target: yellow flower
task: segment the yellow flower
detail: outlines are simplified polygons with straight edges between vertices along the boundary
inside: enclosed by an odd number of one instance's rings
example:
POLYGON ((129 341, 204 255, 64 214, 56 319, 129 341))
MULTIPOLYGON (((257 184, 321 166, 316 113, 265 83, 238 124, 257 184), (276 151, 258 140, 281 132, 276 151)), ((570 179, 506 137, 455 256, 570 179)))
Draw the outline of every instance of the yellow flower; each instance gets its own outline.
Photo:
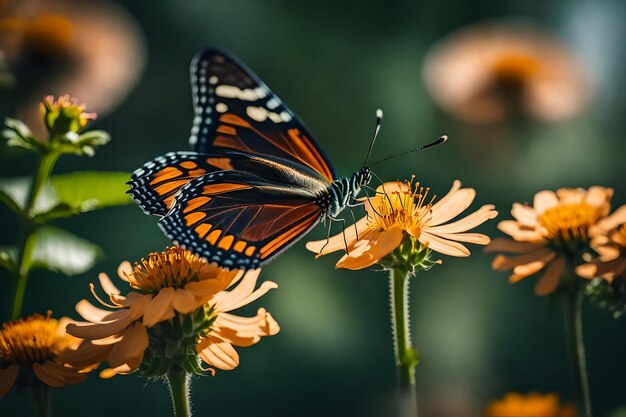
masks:
POLYGON ((362 199, 368 215, 332 238, 307 243, 306 248, 320 256, 333 252, 347 249, 347 253, 336 263, 337 268, 360 269, 368 267, 378 262, 401 245, 405 236, 409 236, 424 247, 446 255, 461 257, 469 256, 470 252, 461 242, 486 245, 491 240, 485 235, 465 232, 498 215, 493 205, 486 205, 464 218, 445 224, 459 215, 470 206, 475 197, 475 190, 468 188, 462 189, 459 180, 455 181, 449 193, 435 204, 435 197, 429 198, 429 190, 412 181, 403 182, 390 182, 378 187, 376 196, 362 199))
POLYGON ((611 283, 617 278, 626 279, 626 206, 622 206, 611 215, 599 222, 597 226, 593 228, 591 232, 594 237, 591 242, 591 247, 599 254, 599 258, 583 265, 579 266, 576 270, 577 274, 584 278, 590 279, 597 278, 601 278, 611 283))
POLYGON ((3 324, 0 333, 0 399, 4 396, 16 382, 23 385, 29 385, 33 383, 33 376, 42 383, 51 387, 61 387, 65 385, 78 383, 86 379, 84 373, 89 370, 88 366, 80 368, 71 367, 66 364, 80 343, 80 339, 66 334, 65 327, 71 321, 67 318, 54 319, 49 316, 35 315, 3 324))
POLYGON ((574 417, 577 415, 573 406, 570 405, 566 406, 560 404, 558 396, 554 394, 535 394, 535 393, 524 395, 516 393, 508 393, 503 399, 494 401, 489 405, 484 415, 486 417, 574 417))
POLYGON ((132 268, 128 262, 122 263, 118 270, 119 277, 128 283, 132 290, 125 297, 104 273, 99 276, 100 284, 110 299, 110 304, 100 301, 104 305, 118 310, 113 312, 96 307, 85 300, 79 302, 75 309, 87 322, 68 325, 67 332, 87 340, 79 347, 74 365, 94 364, 106 361, 112 367, 101 372, 103 378, 135 371, 143 364, 145 369, 153 365, 148 376, 164 374, 172 366, 191 367, 190 372, 194 370, 198 356, 209 365, 224 370, 234 369, 239 363, 238 355, 233 346, 249 346, 258 342, 261 337, 278 334, 279 326, 268 312, 261 307, 254 317, 241 317, 230 314, 230 311, 250 303, 278 285, 266 280, 255 290, 260 270, 244 271, 228 271, 207 263, 189 251, 174 247, 162 253, 154 253, 132 268), (169 345, 178 347, 173 352, 169 345))
POLYGON ((496 238, 485 250, 491 252, 502 252, 516 254, 511 256, 498 255, 491 264, 494 269, 502 271, 512 269, 513 273, 510 277, 510 282, 515 283, 546 268, 545 272, 535 286, 536 295, 546 295, 555 291, 558 287, 567 262, 577 262, 588 248, 593 229, 607 216, 610 210, 610 200, 613 194, 613 189, 597 186, 586 189, 561 188, 555 192, 547 190, 535 194, 533 206, 514 203, 511 213, 516 220, 506 220, 499 223, 498 228, 514 239, 496 238))
POLYGON ((582 68, 565 45, 552 37, 527 26, 502 22, 494 24, 484 24, 460 30, 441 42, 427 57, 424 69, 424 75, 427 87, 436 102, 445 110, 467 121, 478 123, 492 123, 501 121, 519 112, 541 121, 555 121, 568 118, 578 113, 588 101, 588 84, 583 74, 582 68))

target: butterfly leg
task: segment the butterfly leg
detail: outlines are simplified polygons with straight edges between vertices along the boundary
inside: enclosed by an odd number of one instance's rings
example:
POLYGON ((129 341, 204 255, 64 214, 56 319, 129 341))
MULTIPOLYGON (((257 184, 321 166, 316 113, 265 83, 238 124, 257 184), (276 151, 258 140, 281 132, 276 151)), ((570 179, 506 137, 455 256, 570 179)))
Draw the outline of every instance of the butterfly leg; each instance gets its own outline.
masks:
MULTIPOLYGON (((320 250, 319 249, 318 255, 321 255, 326 246, 329 244, 331 231, 332 226, 332 222, 328 222, 328 225, 327 238, 325 243, 320 250)), ((326 220, 327 216, 324 216, 323 221, 324 226, 326 222, 326 220)))
POLYGON ((349 251, 346 237, 345 232, 345 219, 340 218, 336 218, 329 216, 328 217, 331 221, 338 222, 342 223, 342 231, 346 253, 347 254, 349 255, 349 251))

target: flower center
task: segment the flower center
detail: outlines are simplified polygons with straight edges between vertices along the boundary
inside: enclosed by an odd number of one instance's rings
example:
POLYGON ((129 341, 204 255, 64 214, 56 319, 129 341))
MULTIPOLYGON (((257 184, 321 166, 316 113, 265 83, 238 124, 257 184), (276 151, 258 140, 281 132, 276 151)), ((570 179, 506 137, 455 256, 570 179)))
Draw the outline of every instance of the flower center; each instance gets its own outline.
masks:
POLYGON ((538 217, 538 221, 545 229, 544 236, 549 240, 572 241, 585 241, 589 238, 588 234, 589 228, 593 225, 600 219, 602 214, 600 207, 593 206, 585 202, 577 203, 561 204, 546 210, 538 217))
POLYGON ((14 322, 4 323, 0 332, 0 364, 15 363, 25 363, 44 362, 51 359, 63 350, 68 346, 68 337, 64 337, 58 330, 59 324, 58 320, 40 315, 35 315, 14 322))
POLYGON ((512 86, 521 86, 530 78, 536 75, 540 68, 540 64, 535 58, 525 54, 517 53, 510 53, 502 56, 493 63, 492 70, 497 81, 503 85, 512 86))
POLYGON ((198 279, 198 275, 205 265, 205 263, 202 259, 188 251, 178 247, 171 247, 160 253, 151 253, 148 259, 142 258, 141 263, 135 263, 133 272, 126 275, 131 287, 149 292, 154 292, 167 287, 181 288, 190 282, 198 279))
POLYGON ((403 183, 399 183, 401 189, 387 192, 379 198, 379 203, 376 208, 375 215, 370 217, 369 222, 370 227, 385 230, 387 230, 395 227, 404 230, 417 227, 421 227, 428 223, 432 215, 431 208, 436 195, 432 197, 428 203, 426 200, 430 189, 421 187, 419 182, 414 182, 414 176, 412 179, 403 183))

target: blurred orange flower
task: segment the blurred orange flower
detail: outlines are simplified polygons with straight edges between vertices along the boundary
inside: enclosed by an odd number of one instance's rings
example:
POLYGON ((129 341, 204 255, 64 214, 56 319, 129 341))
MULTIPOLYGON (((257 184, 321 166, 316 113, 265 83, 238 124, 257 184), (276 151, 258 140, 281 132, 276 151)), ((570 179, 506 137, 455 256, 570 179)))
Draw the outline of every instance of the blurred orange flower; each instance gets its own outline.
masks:
POLYGON ((78 348, 78 355, 72 363, 78 366, 107 361, 111 367, 101 372, 101 377, 106 378, 119 374, 127 374, 139 368, 150 345, 151 338, 156 337, 158 324, 166 322, 183 322, 194 313, 194 321, 200 316, 202 328, 200 332, 191 331, 192 341, 198 356, 209 365, 224 370, 234 369, 239 364, 239 357, 233 346, 249 346, 258 342, 262 336, 275 335, 279 330, 279 325, 263 307, 259 309, 256 316, 248 318, 231 315, 230 311, 251 303, 278 285, 270 281, 263 282, 259 288, 255 289, 260 270, 244 272, 239 270, 228 271, 208 263, 190 252, 174 246, 161 253, 154 253, 132 268, 128 262, 121 263, 117 275, 134 290, 124 296, 104 273, 99 276, 101 286, 109 296, 110 304, 100 300, 101 304, 117 310, 113 312, 96 307, 85 300, 80 301, 75 309, 87 322, 71 324, 66 328, 68 333, 87 340, 78 348))
POLYGON ((591 232, 609 213, 613 189, 595 186, 587 190, 581 189, 561 188, 555 192, 547 190, 537 193, 534 197, 533 206, 514 203, 511 213, 516 220, 506 220, 499 223, 498 228, 514 239, 497 238, 487 246, 486 251, 516 254, 510 256, 498 255, 491 264, 494 269, 502 271, 512 269, 513 273, 510 277, 510 282, 515 283, 544 269, 544 273, 535 286, 536 295, 548 295, 558 288, 564 270, 568 261, 576 262, 589 247, 591 232))
POLYGON ((589 87, 582 68, 565 45, 554 38, 528 26, 512 23, 501 22, 480 25, 460 30, 440 42, 425 59, 424 76, 427 88, 434 99, 444 110, 466 121, 478 123, 492 123, 501 121, 518 112, 539 120, 551 122, 569 118, 579 113, 588 101, 589 87))
POLYGON ((15 383, 31 385, 35 380, 51 387, 61 387, 68 384, 75 384, 84 380, 89 367, 76 368, 65 365, 82 341, 65 333, 65 327, 70 321, 67 317, 59 320, 46 316, 36 314, 31 316, 3 324, 0 330, 0 398, 4 397, 15 383))
POLYGON ((145 61, 145 47, 140 29, 131 16, 121 7, 110 1, 87 2, 72 0, 13 0, 0 7, 4 17, 0 17, 0 48, 8 65, 16 80, 17 117, 33 128, 38 135, 42 133, 35 104, 45 95, 52 94, 56 96, 67 93, 82 99, 94 111, 103 116, 119 103, 137 81, 145 61))
POLYGON ((599 254, 599 258, 584 265, 579 266, 576 270, 577 274, 587 279, 600 278, 612 283, 614 279, 619 277, 626 279, 626 206, 622 206, 609 216, 601 221, 591 232, 594 236, 590 246, 599 254))
POLYGON ((533 393, 524 395, 516 393, 508 393, 503 399, 494 401, 487 408, 484 415, 486 417, 577 417, 574 406, 568 405, 561 405, 558 396, 554 394, 545 394, 545 395, 533 393))
POLYGON ((470 252, 461 242, 486 245, 490 241, 489 237, 476 233, 465 233, 469 230, 498 215, 493 205, 485 205, 472 214, 451 223, 444 224, 461 214, 474 200, 476 193, 474 189, 461 187, 460 181, 455 181, 449 193, 434 205, 435 196, 428 198, 429 189, 411 181, 403 182, 389 182, 379 186, 374 197, 361 199, 368 214, 354 225, 349 226, 342 232, 326 240, 308 242, 306 248, 316 253, 318 257, 332 252, 343 250, 348 252, 335 264, 337 268, 362 269, 377 263, 400 245, 407 234, 429 249, 447 255, 461 257, 469 256, 470 252))

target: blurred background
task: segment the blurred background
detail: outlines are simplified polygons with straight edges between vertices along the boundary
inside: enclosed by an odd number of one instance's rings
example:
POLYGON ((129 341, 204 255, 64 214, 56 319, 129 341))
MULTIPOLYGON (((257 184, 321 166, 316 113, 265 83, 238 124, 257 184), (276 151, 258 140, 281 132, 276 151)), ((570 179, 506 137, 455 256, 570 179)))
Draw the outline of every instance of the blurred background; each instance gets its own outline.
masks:
MULTIPOLYGON (((130 171, 168 150, 187 150, 192 114, 188 67, 193 54, 206 45, 218 46, 240 57, 305 121, 342 176, 360 169, 372 133, 376 108, 386 112, 374 159, 411 148, 447 133, 451 140, 444 146, 378 166, 375 172, 385 180, 403 179, 412 175, 442 196, 456 179, 477 190, 476 206, 493 202, 501 215, 480 229, 491 236, 499 236, 497 221, 510 218, 511 203, 529 201, 539 189, 601 185, 615 188, 614 208, 626 203, 624 179, 626 82, 623 69, 626 64, 626 3, 618 0, 572 1, 481 1, 440 0, 435 3, 402 0, 345 2, 235 1, 17 1, 0 0, 2 45, 0 115, 21 118, 37 131, 37 103, 44 94, 66 92, 83 100, 100 117, 92 126, 110 132, 113 140, 92 158, 66 157, 57 166, 56 173, 78 170, 130 171), (507 50, 509 55, 486 66, 493 39, 501 39, 495 55, 507 50), (534 79, 537 65, 547 69, 542 79, 534 79), (488 58, 472 62, 473 51, 488 58), (469 29, 491 26, 491 32, 469 29)), ((266 268, 261 276, 279 283, 279 289, 260 300, 283 327, 279 335, 240 352, 242 364, 235 370, 194 381, 192 396, 196 415, 327 416, 386 416, 394 400, 395 374, 389 324, 387 278, 383 272, 335 270, 333 255, 316 261, 301 242, 266 268)), ((479 417, 487 403, 509 392, 556 392, 566 402, 571 396, 559 306, 533 294, 534 277, 510 286, 506 274, 490 270, 491 257, 475 246, 469 259, 444 258, 444 264, 412 280, 411 312, 413 337, 423 360, 417 368, 418 397, 423 416, 479 417)), ((88 285, 101 270, 113 275, 121 260, 136 260, 169 244, 152 218, 133 205, 89 213, 57 224, 104 247, 105 257, 87 274, 71 278, 35 270, 28 284, 24 313, 47 311, 77 318, 73 304, 89 295, 88 285)), ((54 407, 56 415, 170 415, 170 401, 165 387, 131 375, 104 382, 93 373, 87 382, 54 391, 54 407)), ((596 416, 614 416, 626 403, 626 319, 614 320, 606 313, 585 305, 585 324, 591 392, 596 416)), ((0 176, 30 175, 36 163, 32 155, 3 148, 0 157, 0 176)), ((0 402, 2 416, 21 415, 31 397, 25 392, 14 392, 0 402)), ((18 231, 13 213, 0 207, 0 245, 16 241, 18 231)), ((1 271, 0 292, 3 320, 8 316, 12 281, 1 271)), ((320 226, 308 238, 324 236, 320 226)))

